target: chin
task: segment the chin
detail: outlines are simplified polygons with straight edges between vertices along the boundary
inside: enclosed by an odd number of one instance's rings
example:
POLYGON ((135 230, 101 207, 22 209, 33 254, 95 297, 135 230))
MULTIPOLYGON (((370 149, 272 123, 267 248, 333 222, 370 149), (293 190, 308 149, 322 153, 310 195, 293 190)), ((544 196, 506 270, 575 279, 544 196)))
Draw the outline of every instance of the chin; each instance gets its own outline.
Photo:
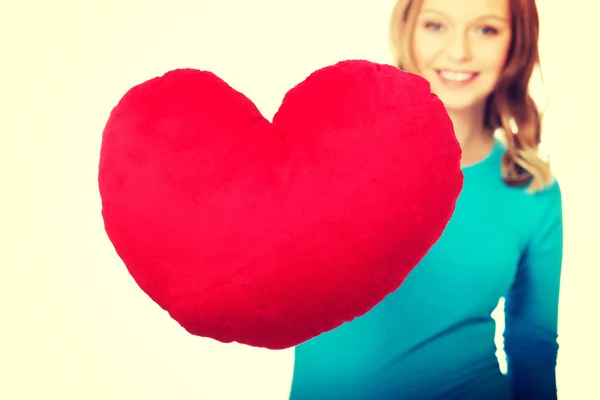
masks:
POLYGON ((484 101, 486 97, 481 98, 479 97, 473 97, 469 98, 464 96, 449 95, 439 94, 436 93, 448 111, 464 111, 478 106, 484 101))

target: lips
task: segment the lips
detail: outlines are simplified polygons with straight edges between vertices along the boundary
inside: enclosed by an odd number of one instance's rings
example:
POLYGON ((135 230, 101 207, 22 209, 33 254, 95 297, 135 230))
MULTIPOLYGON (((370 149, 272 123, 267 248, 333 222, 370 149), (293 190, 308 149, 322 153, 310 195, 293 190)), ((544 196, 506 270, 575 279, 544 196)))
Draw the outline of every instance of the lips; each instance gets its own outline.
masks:
POLYGON ((443 70, 436 70, 439 77, 444 83, 454 86, 459 85, 461 86, 472 82, 479 76, 478 72, 461 71, 443 70))

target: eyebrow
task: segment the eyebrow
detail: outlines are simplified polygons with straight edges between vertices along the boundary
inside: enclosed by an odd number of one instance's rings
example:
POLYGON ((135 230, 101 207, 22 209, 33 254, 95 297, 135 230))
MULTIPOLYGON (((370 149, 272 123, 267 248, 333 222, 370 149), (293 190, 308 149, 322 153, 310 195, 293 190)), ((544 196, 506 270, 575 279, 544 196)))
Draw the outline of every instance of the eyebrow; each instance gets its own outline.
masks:
MULTIPOLYGON (((496 14, 488 14, 477 18, 476 20, 495 19, 501 22, 508 24, 508 19, 504 17, 500 16, 496 14)), ((421 10, 421 14, 426 13, 431 13, 436 14, 447 17, 446 15, 438 11, 427 9, 421 10)))

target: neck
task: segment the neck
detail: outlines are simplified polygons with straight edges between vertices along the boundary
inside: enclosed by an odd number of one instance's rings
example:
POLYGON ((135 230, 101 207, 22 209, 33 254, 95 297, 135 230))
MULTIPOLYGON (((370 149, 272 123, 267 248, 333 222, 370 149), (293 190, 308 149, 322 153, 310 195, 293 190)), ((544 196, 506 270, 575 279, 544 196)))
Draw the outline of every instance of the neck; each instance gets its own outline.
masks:
POLYGON ((463 110, 448 110, 448 113, 453 123, 456 137, 463 149, 469 148, 472 143, 479 142, 486 134, 486 130, 484 127, 484 104, 463 110))
POLYGON ((474 163, 480 160, 487 155, 489 149, 493 143, 494 137, 492 132, 485 128, 484 123, 485 104, 478 106, 463 110, 448 110, 448 114, 452 121, 456 137, 460 145, 463 152, 463 157, 462 164, 466 165, 474 163))

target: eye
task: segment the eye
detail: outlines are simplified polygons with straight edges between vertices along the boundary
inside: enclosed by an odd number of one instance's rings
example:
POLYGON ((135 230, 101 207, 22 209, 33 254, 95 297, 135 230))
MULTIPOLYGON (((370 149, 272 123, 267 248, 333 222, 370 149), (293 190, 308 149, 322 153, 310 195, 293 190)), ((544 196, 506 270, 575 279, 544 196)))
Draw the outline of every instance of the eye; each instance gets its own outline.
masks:
POLYGON ((441 31, 443 28, 442 24, 434 22, 425 22, 424 26, 427 30, 434 31, 441 31))
POLYGON ((489 36, 493 36, 498 34, 499 33, 498 29, 495 28, 490 26, 485 26, 481 28, 481 31, 484 35, 489 36))

